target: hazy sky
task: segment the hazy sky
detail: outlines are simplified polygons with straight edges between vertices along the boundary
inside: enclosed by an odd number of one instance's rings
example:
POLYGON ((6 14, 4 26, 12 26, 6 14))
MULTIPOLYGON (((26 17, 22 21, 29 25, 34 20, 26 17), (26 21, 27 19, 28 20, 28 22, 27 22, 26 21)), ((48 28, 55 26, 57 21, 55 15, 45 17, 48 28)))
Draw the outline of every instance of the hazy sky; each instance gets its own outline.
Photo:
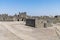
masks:
POLYGON ((10 15, 12 15, 19 12, 25 12, 26 11, 28 15, 34 15, 38 16, 43 15, 60 15, 60 0, 0 0, 0 13, 3 14, 1 13, 6 13, 10 15))

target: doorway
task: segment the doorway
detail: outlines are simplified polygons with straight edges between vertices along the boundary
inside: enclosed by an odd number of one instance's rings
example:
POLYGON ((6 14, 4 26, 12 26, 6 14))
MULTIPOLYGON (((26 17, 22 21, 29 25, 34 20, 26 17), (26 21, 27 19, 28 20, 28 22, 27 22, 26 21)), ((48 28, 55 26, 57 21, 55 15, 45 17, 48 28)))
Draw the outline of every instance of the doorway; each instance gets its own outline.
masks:
POLYGON ((19 21, 19 20, 20 19, 16 20, 19 21))
POLYGON ((22 20, 23 22, 23 19, 22 20))

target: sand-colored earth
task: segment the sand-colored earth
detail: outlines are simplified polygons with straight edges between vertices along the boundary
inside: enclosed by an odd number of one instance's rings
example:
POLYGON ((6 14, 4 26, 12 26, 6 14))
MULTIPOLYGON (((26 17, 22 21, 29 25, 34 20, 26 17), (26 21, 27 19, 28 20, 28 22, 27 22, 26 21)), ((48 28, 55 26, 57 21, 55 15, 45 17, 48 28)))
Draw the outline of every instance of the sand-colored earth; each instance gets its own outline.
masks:
POLYGON ((59 32, 60 34, 58 27, 57 28, 54 24, 55 27, 47 28, 36 28, 30 27, 25 25, 25 22, 20 21, 20 22, 15 21, 13 22, 0 22, 0 40, 60 40, 59 32))

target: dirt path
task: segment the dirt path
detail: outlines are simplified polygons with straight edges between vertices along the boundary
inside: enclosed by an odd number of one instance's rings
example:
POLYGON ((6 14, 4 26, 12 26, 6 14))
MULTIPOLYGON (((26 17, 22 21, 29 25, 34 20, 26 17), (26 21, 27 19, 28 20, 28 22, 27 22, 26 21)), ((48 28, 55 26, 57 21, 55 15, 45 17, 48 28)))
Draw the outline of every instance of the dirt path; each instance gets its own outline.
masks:
POLYGON ((21 39, 11 32, 6 28, 2 25, 1 24, 0 22, 0 40, 23 40, 21 39))

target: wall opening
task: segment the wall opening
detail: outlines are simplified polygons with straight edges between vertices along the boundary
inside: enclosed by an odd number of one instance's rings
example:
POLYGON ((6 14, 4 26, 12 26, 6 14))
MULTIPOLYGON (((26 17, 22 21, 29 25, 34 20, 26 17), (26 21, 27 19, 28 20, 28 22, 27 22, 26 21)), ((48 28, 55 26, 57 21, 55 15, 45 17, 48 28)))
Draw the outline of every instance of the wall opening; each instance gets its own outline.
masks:
POLYGON ((19 21, 19 20, 20 19, 16 20, 19 21))
POLYGON ((44 28, 48 27, 46 25, 48 24, 44 23, 44 28))
POLYGON ((23 22, 23 19, 22 20, 23 22))

